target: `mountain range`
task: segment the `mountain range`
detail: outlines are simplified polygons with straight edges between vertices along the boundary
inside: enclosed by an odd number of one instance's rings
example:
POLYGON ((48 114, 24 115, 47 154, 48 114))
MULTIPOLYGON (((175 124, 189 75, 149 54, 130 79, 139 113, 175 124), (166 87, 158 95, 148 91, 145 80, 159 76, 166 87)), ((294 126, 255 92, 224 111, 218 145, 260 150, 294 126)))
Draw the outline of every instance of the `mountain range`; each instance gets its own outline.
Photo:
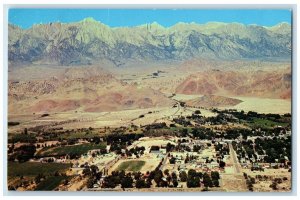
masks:
POLYGON ((281 23, 271 27, 267 27, 255 25, 247 25, 236 23, 230 23, 210 22, 205 24, 187 23, 178 23, 170 27, 164 27, 155 22, 133 27, 110 27, 92 18, 87 18, 81 21, 72 23, 59 23, 37 24, 28 29, 23 29, 13 24, 9 24, 8 37, 8 55, 10 64, 48 64, 71 65, 91 65, 101 62, 105 62, 118 67, 128 66, 134 63, 165 62, 172 62, 204 58, 208 59, 227 60, 241 59, 280 60, 291 60, 291 25, 287 23, 281 23))

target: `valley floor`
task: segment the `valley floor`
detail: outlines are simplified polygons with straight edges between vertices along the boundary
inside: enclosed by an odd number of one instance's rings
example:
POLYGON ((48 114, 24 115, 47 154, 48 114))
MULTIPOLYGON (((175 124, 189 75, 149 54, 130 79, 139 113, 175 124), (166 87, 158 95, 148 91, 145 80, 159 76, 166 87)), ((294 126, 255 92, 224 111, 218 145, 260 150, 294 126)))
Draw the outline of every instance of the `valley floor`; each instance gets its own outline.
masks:
MULTIPOLYGON (((172 119, 177 116, 184 116, 191 115, 195 110, 199 109, 204 117, 216 116, 209 108, 181 107, 178 102, 175 106, 169 107, 160 107, 141 109, 127 110, 107 112, 72 112, 50 113, 48 117, 43 117, 37 114, 33 115, 9 115, 8 121, 21 122, 19 126, 9 128, 9 132, 12 133, 18 132, 27 127, 42 126, 55 128, 63 126, 66 129, 87 128, 92 127, 97 128, 110 127, 129 126, 133 124, 139 126, 159 122, 164 122, 169 124, 172 119)), ((291 100, 245 97, 231 97, 241 100, 242 102, 234 106, 218 107, 222 109, 234 109, 248 111, 252 111, 260 113, 273 113, 280 114, 291 113, 291 100)), ((177 94, 172 98, 177 101, 183 101, 197 97, 197 95, 187 95, 177 94)))

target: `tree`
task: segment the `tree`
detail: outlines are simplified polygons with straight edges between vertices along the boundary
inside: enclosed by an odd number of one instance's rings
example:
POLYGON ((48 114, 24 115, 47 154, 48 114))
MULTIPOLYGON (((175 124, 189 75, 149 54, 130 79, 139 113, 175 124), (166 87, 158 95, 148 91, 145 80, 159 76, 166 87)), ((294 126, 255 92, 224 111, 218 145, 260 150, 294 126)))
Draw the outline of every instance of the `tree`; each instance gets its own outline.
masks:
POLYGON ((247 179, 246 182, 247 186, 249 190, 249 191, 253 191, 253 185, 251 181, 252 180, 247 179))
POLYGON ((38 184, 42 181, 40 180, 45 178, 46 177, 42 174, 38 174, 35 178, 35 183, 38 184))
POLYGON ((150 188, 152 184, 151 181, 152 180, 148 178, 146 181, 146 188, 150 188))
POLYGON ((155 181, 158 186, 160 182, 161 182, 162 176, 160 173, 156 173, 154 177, 154 181, 155 181))
POLYGON ((86 167, 85 170, 84 168, 82 172, 84 176, 90 176, 91 175, 91 171, 89 167, 86 167))
POLYGON ((198 115, 202 113, 201 112, 200 110, 196 110, 195 113, 196 114, 198 115))
POLYGON ((103 174, 101 170, 99 173, 98 171, 95 175, 95 178, 98 180, 100 180, 102 176, 102 175, 103 174))
POLYGON ((189 188, 193 187, 193 179, 189 178, 187 180, 187 187, 189 188))
POLYGON ((169 160, 170 164, 175 164, 176 159, 173 157, 169 160))
POLYGON ((200 181, 200 179, 197 175, 194 179, 194 186, 196 187, 200 187, 201 186, 200 181))
POLYGON ((131 176, 128 176, 124 177, 121 181, 121 187, 124 188, 132 188, 133 186, 133 180, 131 176))
POLYGON ((211 177, 213 180, 217 180, 221 178, 220 177, 219 172, 216 171, 212 171, 211 173, 211 177))
POLYGON ((196 187, 200 187, 200 178, 198 176, 194 177, 192 176, 188 176, 187 181, 187 187, 190 188, 196 187))
POLYGON ((178 181, 174 179, 173 178, 172 184, 173 182, 173 187, 177 187, 178 185, 178 181))
POLYGON ((219 167, 222 168, 224 168, 226 164, 225 163, 224 161, 220 161, 219 163, 219 167))
POLYGON ((168 187, 168 183, 166 181, 162 180, 159 185, 161 187, 168 187))
POLYGON ((167 177, 169 175, 169 171, 170 170, 166 169, 165 168, 164 173, 167 177))
POLYGON ((166 152, 169 152, 171 151, 176 147, 170 143, 167 143, 166 148, 166 152))
POLYGON ((96 174, 99 170, 99 168, 95 165, 91 165, 90 168, 93 176, 97 175, 96 174))
POLYGON ((171 172, 173 173, 171 175, 173 180, 177 180, 177 176, 175 172, 171 172))
POLYGON ((95 137, 97 136, 93 137, 91 140, 96 144, 99 144, 100 142, 100 137, 95 137))
POLYGON ((188 172, 188 176, 195 177, 197 174, 196 170, 192 169, 191 168, 188 172))
POLYGON ((212 181, 210 177, 207 173, 204 173, 203 178, 203 183, 205 187, 212 187, 213 185, 212 181))
POLYGON ((179 175, 180 179, 182 182, 186 182, 187 180, 187 173, 185 171, 181 171, 179 175))
POLYGON ((65 178, 64 183, 65 186, 69 184, 69 180, 67 178, 66 180, 65 178))
POLYGON ((90 177, 87 182, 87 187, 89 188, 93 188, 94 183, 94 179, 91 177, 90 177))
POLYGON ((118 175, 116 174, 118 173, 115 173, 111 175, 104 178, 104 182, 102 186, 102 187, 107 188, 115 188, 119 183, 120 185, 120 179, 118 175))
POLYGON ((20 161, 18 162, 25 162, 27 161, 33 157, 34 157, 35 151, 36 153, 36 149, 35 145, 24 145, 20 146, 17 150, 16 148, 17 155, 17 159, 20 161))
POLYGON ((214 179, 213 181, 213 185, 216 187, 219 187, 219 180, 218 179, 214 179))
POLYGON ((172 179, 170 175, 168 175, 166 179, 168 183, 169 185, 172 179))
POLYGON ((201 146, 199 145, 195 145, 193 148, 194 153, 195 152, 199 152, 201 150, 201 146))
POLYGON ((146 187, 146 183, 144 179, 140 179, 136 181, 136 188, 145 188, 146 187))
POLYGON ((136 180, 140 179, 141 175, 141 172, 135 172, 134 175, 134 179, 136 180))
POLYGON ((16 189, 14 186, 10 185, 8 187, 9 192, 10 191, 15 191, 16 189))

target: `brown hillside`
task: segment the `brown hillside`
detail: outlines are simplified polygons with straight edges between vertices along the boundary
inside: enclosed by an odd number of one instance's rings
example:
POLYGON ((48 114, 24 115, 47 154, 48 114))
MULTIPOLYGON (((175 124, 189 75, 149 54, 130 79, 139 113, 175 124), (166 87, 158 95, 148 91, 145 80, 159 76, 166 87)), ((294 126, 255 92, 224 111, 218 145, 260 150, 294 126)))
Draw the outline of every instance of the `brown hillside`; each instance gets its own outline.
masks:
POLYGON ((254 96, 258 97, 279 98, 283 98, 287 99, 291 98, 291 76, 289 72, 284 71, 280 70, 276 71, 253 71, 249 72, 243 71, 221 71, 209 71, 201 72, 192 75, 186 78, 176 89, 176 93, 187 94, 218 94, 222 95, 243 96, 254 96))
POLYGON ((41 80, 37 79, 25 81, 9 81, 9 113, 36 113, 49 112, 82 111, 91 112, 112 111, 128 109, 146 108, 160 106, 167 106, 172 105, 172 100, 168 99, 165 95, 149 88, 138 89, 137 86, 125 83, 116 79, 113 75, 99 68, 89 67, 78 67, 74 68, 68 68, 60 75, 56 79, 50 78, 46 80, 41 80))
POLYGON ((241 100, 237 99, 220 96, 214 95, 204 95, 204 96, 194 99, 186 101, 186 103, 188 106, 195 107, 204 107, 208 108, 213 107, 232 106, 234 106, 242 102, 241 100))

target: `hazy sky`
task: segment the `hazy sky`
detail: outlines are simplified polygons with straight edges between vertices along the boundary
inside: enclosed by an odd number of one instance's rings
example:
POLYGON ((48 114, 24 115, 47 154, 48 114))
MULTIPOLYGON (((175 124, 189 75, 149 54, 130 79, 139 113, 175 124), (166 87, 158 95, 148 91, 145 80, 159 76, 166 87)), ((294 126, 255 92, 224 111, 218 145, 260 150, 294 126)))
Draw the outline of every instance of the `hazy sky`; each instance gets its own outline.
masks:
POLYGON ((166 27, 172 26, 178 22, 188 22, 186 23, 195 22, 201 24, 212 21, 225 22, 237 22, 245 24, 254 24, 266 26, 272 26, 282 22, 286 22, 291 23, 291 10, 270 10, 262 9, 240 10, 239 9, 231 10, 218 9, 214 10, 206 9, 194 10, 172 9, 135 9, 137 10, 129 9, 42 9, 9 9, 9 23, 21 26, 23 28, 29 28, 34 24, 54 22, 76 22, 88 17, 92 17, 98 21, 113 27, 122 26, 134 26, 147 23, 151 23, 155 21, 166 27))

